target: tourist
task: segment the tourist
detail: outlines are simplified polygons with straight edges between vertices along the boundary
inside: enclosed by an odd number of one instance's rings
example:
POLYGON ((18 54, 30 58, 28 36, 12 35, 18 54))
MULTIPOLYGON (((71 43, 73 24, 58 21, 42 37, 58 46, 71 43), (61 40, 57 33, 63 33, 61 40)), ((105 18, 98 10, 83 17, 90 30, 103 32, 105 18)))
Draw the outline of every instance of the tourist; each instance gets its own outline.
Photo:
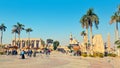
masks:
POLYGON ((21 49, 20 49, 16 52, 18 52, 18 58, 21 58, 21 49))
POLYGON ((31 55, 30 54, 30 51, 28 49, 27 51, 27 56, 31 55))
POLYGON ((9 49, 7 49, 6 54, 7 55, 9 55, 9 49))
POLYGON ((21 52, 21 58, 24 59, 25 59, 25 54, 24 56, 25 52, 23 49, 21 52))
POLYGON ((33 52, 31 49, 29 52, 29 56, 31 57, 33 52))
POLYGON ((41 58, 43 58, 43 55, 42 57, 43 52, 41 50, 40 53, 41 58))
POLYGON ((51 52, 49 48, 48 50, 48 54, 49 56, 51 52))
POLYGON ((46 48, 45 53, 46 53, 46 57, 49 57, 50 53, 49 49, 46 48))
POLYGON ((33 53, 33 57, 36 57, 36 50, 34 50, 33 53))

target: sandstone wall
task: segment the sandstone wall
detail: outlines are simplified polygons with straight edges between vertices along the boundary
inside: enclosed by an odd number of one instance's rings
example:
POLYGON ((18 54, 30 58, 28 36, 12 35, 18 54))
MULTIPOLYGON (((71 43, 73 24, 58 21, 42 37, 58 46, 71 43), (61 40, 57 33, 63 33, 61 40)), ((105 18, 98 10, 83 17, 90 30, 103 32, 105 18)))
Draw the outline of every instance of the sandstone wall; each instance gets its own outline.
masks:
POLYGON ((96 52, 104 53, 104 43, 102 37, 102 35, 98 34, 100 35, 95 35, 93 39, 93 43, 94 47, 93 45, 93 51, 96 52))

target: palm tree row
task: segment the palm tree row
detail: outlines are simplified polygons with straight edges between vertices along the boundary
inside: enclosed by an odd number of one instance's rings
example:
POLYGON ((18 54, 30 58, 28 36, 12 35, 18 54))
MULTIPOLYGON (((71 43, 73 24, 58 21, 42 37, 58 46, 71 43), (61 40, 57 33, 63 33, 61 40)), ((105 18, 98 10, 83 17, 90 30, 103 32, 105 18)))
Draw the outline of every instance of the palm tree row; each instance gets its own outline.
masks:
POLYGON ((28 46, 30 46, 30 32, 34 31, 30 28, 25 29, 25 26, 22 24, 18 22, 17 23, 16 25, 13 25, 12 33, 14 33, 15 35, 15 46, 16 44, 16 34, 19 34, 18 35, 18 41, 20 41, 21 30, 22 31, 23 30, 27 31, 25 32, 28 33, 28 46))
POLYGON ((110 24, 116 23, 114 24, 116 24, 115 29, 115 41, 119 39, 119 34, 118 27, 118 23, 120 23, 120 4, 118 7, 118 11, 114 13, 115 14, 111 16, 111 19, 110 24))
POLYGON ((99 20, 98 16, 94 13, 92 8, 90 8, 84 16, 83 14, 83 16, 80 20, 80 22, 82 26, 82 28, 86 28, 86 33, 88 37, 88 28, 90 28, 90 43, 92 46, 92 27, 94 23, 97 29, 98 29, 99 20))
POLYGON ((26 33, 28 33, 28 46, 30 46, 30 32, 34 31, 30 28, 28 28, 24 30, 26 30, 26 33))
POLYGON ((13 30, 11 31, 15 30, 17 32, 13 32, 17 34, 18 34, 18 38, 20 41, 20 36, 22 29, 23 31, 25 26, 22 24, 18 22, 17 23, 16 25, 13 25, 13 30))
MULTIPOLYGON (((96 28, 98 29, 99 19, 97 15, 97 14, 94 13, 92 8, 90 8, 85 15, 82 16, 80 20, 80 23, 83 29, 84 27, 86 30, 86 32, 80 32, 83 33, 80 35, 84 35, 84 33, 86 33, 87 37, 88 35, 88 30, 90 27, 90 43, 92 46, 92 27, 94 22, 96 28)), ((110 24, 116 23, 115 32, 115 41, 118 40, 119 36, 118 25, 119 22, 120 24, 120 6, 119 4, 118 11, 114 13, 115 14, 111 16, 111 19, 110 24)), ((87 43, 88 43, 88 42, 87 41, 87 43)))
MULTIPOLYGON (((30 44, 30 32, 34 31, 30 28, 25 29, 24 27, 26 27, 24 25, 18 22, 17 23, 16 25, 13 25, 12 33, 14 33, 15 35, 15 46, 16 44, 16 34, 19 34, 18 35, 18 41, 20 41, 20 35, 22 30, 23 30, 27 31, 25 32, 28 33, 28 47, 30 44)), ((5 32, 7 27, 2 23, 0 26, 0 31, 1 31, 0 35, 1 33, 0 38, 0 44, 2 45, 3 34, 4 30, 5 32)))
POLYGON ((4 30, 5 32, 7 27, 2 23, 0 26, 1 35, 0 40, 1 38, 0 44, 2 45, 3 34, 4 30))

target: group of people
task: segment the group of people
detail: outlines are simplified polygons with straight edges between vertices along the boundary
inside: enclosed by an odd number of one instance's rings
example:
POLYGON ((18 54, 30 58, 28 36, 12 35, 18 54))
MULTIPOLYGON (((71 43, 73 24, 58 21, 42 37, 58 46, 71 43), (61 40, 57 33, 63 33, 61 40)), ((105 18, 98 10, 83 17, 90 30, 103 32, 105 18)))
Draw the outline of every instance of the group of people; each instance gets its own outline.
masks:
POLYGON ((42 56, 42 54, 45 54, 48 58, 51 52, 51 50, 47 48, 45 48, 43 49, 42 50, 38 52, 35 48, 33 51, 32 49, 24 50, 18 49, 20 50, 14 50, 16 49, 10 50, 6 50, 6 55, 19 55, 21 59, 25 59, 27 55, 29 57, 30 57, 34 56, 32 57, 36 57, 37 52, 38 53, 42 56))
POLYGON ((44 50, 39 52, 35 50, 31 50, 25 51, 24 50, 20 51, 20 53, 21 59, 25 59, 25 54, 29 57, 33 57, 31 56, 36 57, 36 54, 39 53, 42 55, 43 54, 47 55, 46 56, 46 57, 50 57, 49 56, 51 52, 51 50, 46 48, 44 49, 42 49, 44 50))
POLYGON ((8 50, 5 51, 6 55, 17 55, 18 54, 17 50, 13 49, 13 50, 6 49, 8 50))
POLYGON ((20 53, 21 59, 25 59, 25 54, 29 57, 33 57, 31 56, 36 57, 36 55, 37 51, 35 50, 32 51, 32 50, 25 51, 24 50, 20 51, 20 53))

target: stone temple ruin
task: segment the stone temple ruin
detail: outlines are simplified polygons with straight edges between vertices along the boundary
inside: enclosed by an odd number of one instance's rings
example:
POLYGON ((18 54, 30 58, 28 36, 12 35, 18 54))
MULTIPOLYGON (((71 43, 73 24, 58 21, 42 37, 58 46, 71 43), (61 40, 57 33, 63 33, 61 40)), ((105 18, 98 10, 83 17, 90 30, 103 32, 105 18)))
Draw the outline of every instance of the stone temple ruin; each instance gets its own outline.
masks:
POLYGON ((86 47, 88 45, 84 44, 88 42, 87 41, 88 37, 84 37, 83 42, 80 44, 77 43, 79 42, 75 41, 76 40, 72 38, 72 35, 70 35, 70 43, 68 43, 74 45, 78 45, 80 46, 80 50, 83 52, 85 52, 89 51, 91 53, 96 52, 100 53, 104 53, 105 51, 104 46, 104 42, 102 36, 103 35, 97 34, 99 35, 94 35, 93 39, 92 40, 93 43, 91 44, 94 46, 90 46, 90 50, 87 50, 86 47))
POLYGON ((93 39, 93 52, 95 52, 104 53, 105 49, 104 48, 104 43, 102 37, 102 35, 98 34, 99 35, 95 35, 93 39))

